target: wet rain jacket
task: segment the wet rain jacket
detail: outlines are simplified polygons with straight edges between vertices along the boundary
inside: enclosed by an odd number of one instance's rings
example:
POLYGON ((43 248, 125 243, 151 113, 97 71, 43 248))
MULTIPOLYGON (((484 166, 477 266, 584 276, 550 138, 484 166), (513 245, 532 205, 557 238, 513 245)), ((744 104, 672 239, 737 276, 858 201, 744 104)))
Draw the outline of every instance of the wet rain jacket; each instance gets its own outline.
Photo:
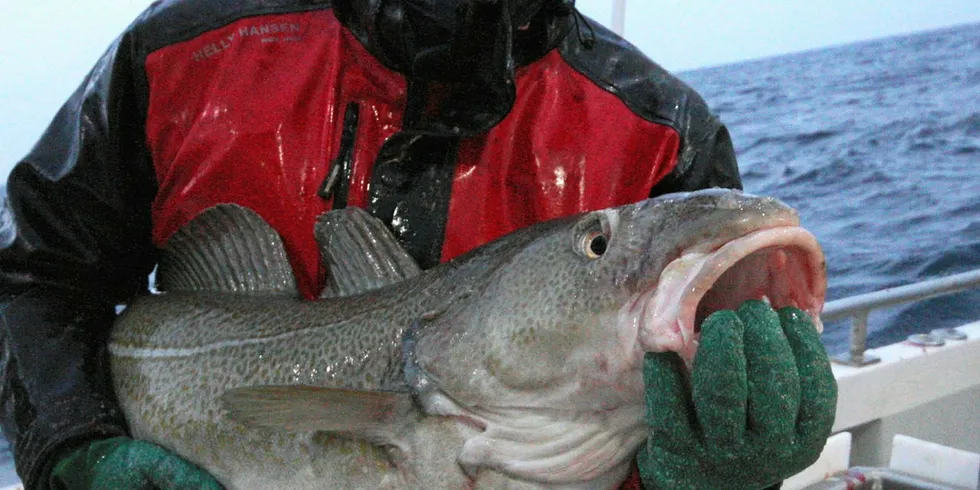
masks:
MULTIPOLYGON (((75 442, 125 434, 126 428, 108 376, 106 341, 117 306, 146 290, 147 277, 168 237, 202 210, 219 203, 234 202, 257 210, 282 236, 303 294, 314 298, 325 280, 312 232, 315 216, 332 208, 359 205, 386 222, 421 265, 429 267, 521 227, 550 218, 637 201, 652 195, 716 186, 741 187, 727 131, 696 93, 616 36, 559 1, 538 13, 526 26, 495 29, 457 29, 472 36, 428 32, 398 10, 400 1, 335 2, 300 0, 187 0, 155 3, 118 38, 56 116, 37 144, 12 172, 0 216, 0 332, 3 342, 0 420, 28 489, 44 486, 53 453, 75 442)), ((482 22, 501 13, 476 11, 460 22, 482 22)))

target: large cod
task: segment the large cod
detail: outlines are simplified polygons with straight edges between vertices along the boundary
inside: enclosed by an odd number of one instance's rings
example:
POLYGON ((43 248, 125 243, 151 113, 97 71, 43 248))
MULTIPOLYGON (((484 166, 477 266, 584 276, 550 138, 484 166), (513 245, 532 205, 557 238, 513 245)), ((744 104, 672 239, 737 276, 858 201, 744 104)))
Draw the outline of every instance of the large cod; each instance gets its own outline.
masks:
POLYGON ((711 312, 765 297, 774 307, 799 306, 819 324, 826 283, 823 255, 813 236, 800 227, 797 214, 781 202, 731 191, 714 190, 674 195, 543 223, 520 230, 428 271, 420 271, 384 228, 363 211, 350 209, 326 213, 315 228, 330 279, 323 299, 300 301, 279 237, 260 217, 241 207, 225 204, 204 212, 170 240, 157 276, 161 291, 138 298, 122 314, 113 329, 110 349, 115 388, 135 437, 155 442, 200 465, 231 489, 328 489, 615 488, 627 475, 632 457, 648 435, 644 422, 643 358, 646 352, 676 351, 690 365, 697 350, 699 322, 711 312))

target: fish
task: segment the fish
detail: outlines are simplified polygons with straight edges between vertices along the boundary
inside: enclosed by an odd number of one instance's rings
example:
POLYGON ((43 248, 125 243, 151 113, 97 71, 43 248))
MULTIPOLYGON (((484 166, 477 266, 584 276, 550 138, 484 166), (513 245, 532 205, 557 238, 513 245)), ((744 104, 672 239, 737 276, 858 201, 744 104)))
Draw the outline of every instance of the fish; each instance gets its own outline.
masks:
POLYGON ((826 287, 824 256, 814 236, 801 227, 798 212, 777 199, 728 190, 713 189, 662 197, 539 223, 516 231, 431 269, 421 270, 382 223, 360 208, 333 210, 320 216, 314 229, 328 280, 323 294, 315 300, 301 300, 280 238, 259 215, 241 206, 223 203, 200 214, 167 241, 157 272, 157 289, 130 302, 113 325, 109 346, 113 383, 133 437, 155 442, 205 469, 229 489, 288 488, 504 489, 615 488, 627 477, 634 454, 647 438, 642 367, 647 352, 677 352, 690 367, 697 352, 700 322, 713 311, 734 308, 748 299, 763 299, 775 307, 794 306, 807 312, 819 328, 826 287))

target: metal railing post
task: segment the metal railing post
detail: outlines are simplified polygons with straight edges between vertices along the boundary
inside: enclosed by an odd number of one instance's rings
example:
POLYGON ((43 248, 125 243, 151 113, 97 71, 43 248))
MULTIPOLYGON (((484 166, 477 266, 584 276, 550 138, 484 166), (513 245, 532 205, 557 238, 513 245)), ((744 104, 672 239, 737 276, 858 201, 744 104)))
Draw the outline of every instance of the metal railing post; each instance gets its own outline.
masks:
POLYGON ((867 345, 866 346, 869 310, 865 310, 856 313, 852 318, 852 325, 850 337, 850 347, 849 351, 834 357, 836 362, 846 365, 858 367, 879 362, 880 358, 876 356, 866 353, 867 345))
POLYGON ((626 0, 613 0, 613 7, 611 27, 614 32, 620 36, 624 36, 625 26, 626 0))

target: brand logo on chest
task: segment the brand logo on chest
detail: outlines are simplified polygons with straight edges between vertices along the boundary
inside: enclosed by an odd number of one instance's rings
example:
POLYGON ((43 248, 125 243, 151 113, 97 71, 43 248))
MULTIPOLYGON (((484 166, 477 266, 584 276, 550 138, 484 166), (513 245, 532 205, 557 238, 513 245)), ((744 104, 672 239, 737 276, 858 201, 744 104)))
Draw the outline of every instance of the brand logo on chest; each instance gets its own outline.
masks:
POLYGON ((294 42, 302 40, 302 24, 294 22, 267 22, 243 25, 229 29, 220 39, 206 43, 203 47, 192 52, 192 60, 200 62, 214 57, 231 48, 239 42, 257 39, 262 43, 294 42))

